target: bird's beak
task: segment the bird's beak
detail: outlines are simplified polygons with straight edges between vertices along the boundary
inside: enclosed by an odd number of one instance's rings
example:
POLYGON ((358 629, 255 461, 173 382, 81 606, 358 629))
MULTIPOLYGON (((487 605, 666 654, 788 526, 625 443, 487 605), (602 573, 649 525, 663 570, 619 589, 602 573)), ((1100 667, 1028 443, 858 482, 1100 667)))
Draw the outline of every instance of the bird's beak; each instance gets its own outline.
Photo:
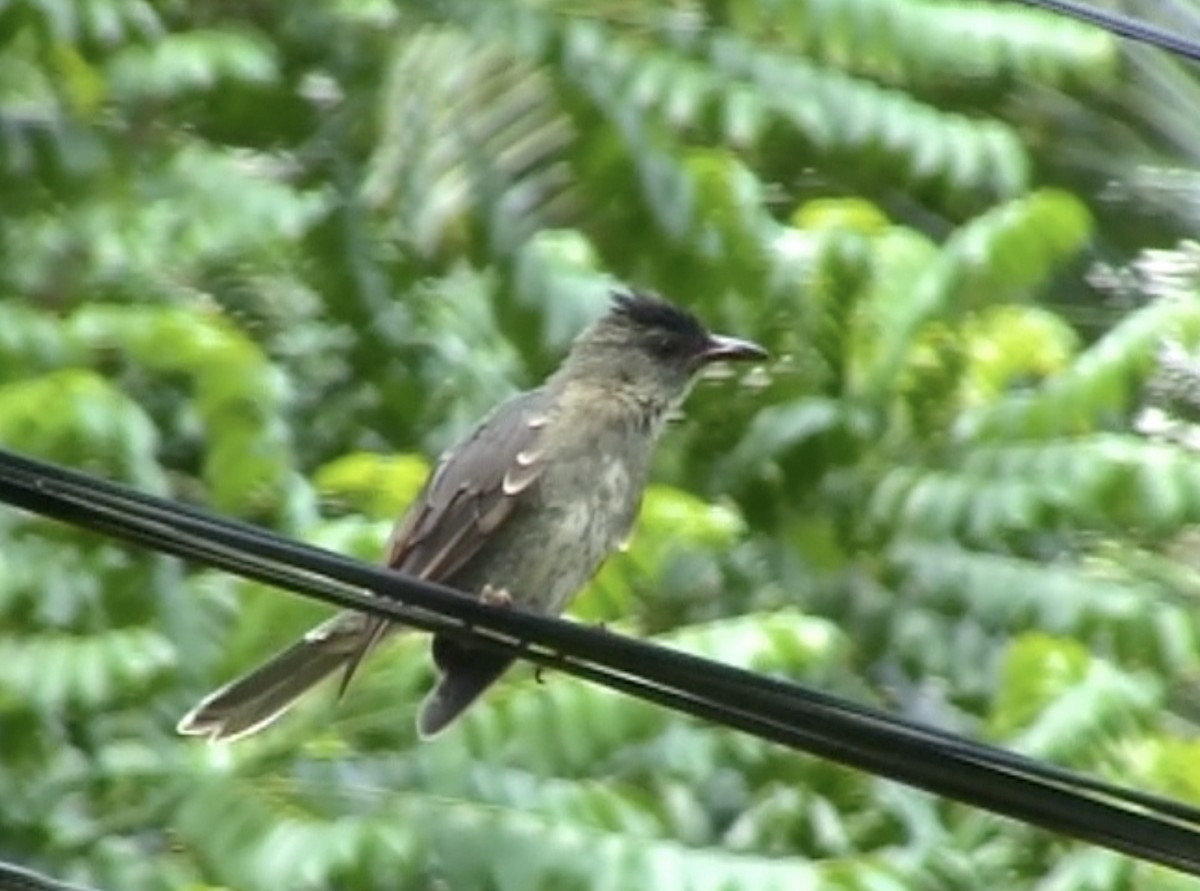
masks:
POLYGON ((723 361, 742 361, 761 360, 767 358, 768 354, 766 350, 754 343, 746 340, 720 335, 710 335, 706 347, 701 355, 702 360, 705 364, 723 361))

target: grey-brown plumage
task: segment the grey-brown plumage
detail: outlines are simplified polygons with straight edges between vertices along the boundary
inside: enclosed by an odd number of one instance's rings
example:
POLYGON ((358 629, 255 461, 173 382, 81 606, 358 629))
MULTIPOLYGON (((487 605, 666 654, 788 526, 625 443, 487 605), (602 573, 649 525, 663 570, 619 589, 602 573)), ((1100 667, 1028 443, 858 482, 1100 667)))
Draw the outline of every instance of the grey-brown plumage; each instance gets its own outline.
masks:
MULTIPOLYGON (((387 553, 388 566, 477 595, 511 599, 525 607, 558 615, 631 531, 645 487, 652 451, 668 413, 682 401, 697 371, 711 361, 762 358, 765 353, 754 344, 709 334, 693 316, 653 296, 619 293, 610 311, 578 337, 563 365, 540 387, 504 402, 463 441, 443 455, 418 498, 394 530, 387 553)), ((363 657, 398 626, 357 613, 345 612, 322 624, 254 670, 204 698, 178 725, 181 733, 231 739, 254 732, 272 721, 313 684, 341 670, 343 691, 363 657)), ((441 678, 423 705, 417 726, 425 738, 445 728, 506 670, 512 660, 435 635, 431 650, 441 678)))

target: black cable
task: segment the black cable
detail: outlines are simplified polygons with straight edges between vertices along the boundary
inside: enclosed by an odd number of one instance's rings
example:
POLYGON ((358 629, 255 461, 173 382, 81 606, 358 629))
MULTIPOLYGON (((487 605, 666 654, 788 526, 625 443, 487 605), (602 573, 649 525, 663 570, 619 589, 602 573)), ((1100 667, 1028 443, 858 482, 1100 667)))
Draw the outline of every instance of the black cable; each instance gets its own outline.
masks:
MULTIPOLYGON (((97 518, 107 510, 119 517, 144 516, 151 524, 151 533, 136 540, 152 547, 166 535, 177 539, 172 552, 179 556, 204 560, 240 574, 285 587, 298 583, 292 576, 279 576, 279 568, 268 562, 252 565, 246 560, 259 554, 286 567, 305 569, 319 577, 337 578, 342 570, 367 573, 343 587, 312 594, 346 608, 378 612, 378 603, 364 599, 363 588, 371 588, 392 598, 397 606, 385 608, 388 617, 430 632, 471 634, 470 625, 477 625, 476 635, 488 632, 485 617, 496 618, 496 610, 453 589, 409 577, 290 540, 250 524, 215 517, 195 508, 170 502, 70 470, 0 451, 0 466, 11 463, 30 472, 40 492, 61 488, 56 497, 67 502, 87 504, 97 518), (210 551, 194 555, 190 543, 195 536, 206 542, 218 542, 233 550, 223 558, 210 551), (417 612, 399 604, 403 599, 424 600, 433 612, 417 612)), ((1051 778, 1076 784, 1085 783, 1090 790, 1123 798, 1131 803, 1200 824, 1200 808, 1170 801, 1089 778, 998 749, 988 749, 990 758, 1008 754, 1013 768, 1028 769, 1035 766, 1051 778)), ((545 622, 551 630, 545 646, 560 649, 576 646, 578 642, 557 637, 561 629, 569 635, 580 627, 562 620, 529 614, 528 619, 518 616, 508 631, 510 640, 529 635, 529 623, 545 622)), ((957 735, 886 714, 886 721, 951 746, 965 742, 957 735)), ((812 690, 806 694, 826 707, 842 709, 866 718, 876 718, 885 713, 812 690)), ((796 686, 749 673, 745 677, 769 692, 791 696, 796 686)), ((621 652, 618 657, 633 662, 644 642, 630 641, 633 652, 621 652)), ((628 638, 608 638, 617 648, 628 638)), ((648 670, 662 671, 663 665, 648 665, 648 670)), ((500 623, 513 611, 505 610, 499 616, 500 623)), ((708 660, 696 659, 701 666, 709 667, 708 660)), ((695 657, 673 654, 676 660, 695 657)), ((591 632, 584 628, 585 639, 592 639, 591 632)))
MULTIPOLYGON (((344 569, 365 570, 368 577, 350 585, 307 589, 311 595, 348 609, 379 612, 381 607, 360 589, 370 587, 388 594, 386 587, 397 586, 401 593, 389 592, 396 605, 382 608, 388 617, 428 632, 480 635, 489 633, 485 617, 497 618, 495 609, 448 588, 417 580, 289 540, 248 524, 217 519, 191 508, 166 503, 168 510, 163 514, 161 500, 62 468, 49 466, 59 478, 58 484, 70 486, 72 481, 88 489, 83 496, 59 493, 59 517, 86 526, 90 521, 63 511, 63 501, 75 503, 85 496, 92 517, 91 526, 161 550, 167 537, 173 539, 171 554, 203 562, 280 587, 309 586, 324 573, 334 577, 344 569), (98 521, 109 510, 128 516, 137 511, 152 518, 150 533, 134 536, 98 521), (399 600, 416 589, 416 599, 433 597, 430 609, 443 612, 422 612, 400 605, 399 600), (198 551, 195 538, 219 540, 230 552, 216 552, 209 543, 198 551), (187 514, 186 529, 169 523, 172 514, 187 514), (306 579, 293 575, 297 566, 316 574, 306 579), (267 562, 251 559, 258 553, 267 554, 267 562), (282 560, 285 573, 269 560, 282 560), (458 622, 448 621, 446 615, 458 618, 458 622)), ((1125 798, 1129 803, 1200 824, 1200 809, 1082 776, 1002 750, 988 748, 989 758, 1007 757, 1014 770, 1040 769, 1046 778, 1088 787, 1100 794, 1125 798)), ((810 689, 805 695, 823 707, 843 710, 868 720, 883 717, 887 722, 951 747, 965 744, 964 754, 971 755, 974 745, 953 734, 890 715, 810 689)), ((578 646, 578 641, 564 640, 557 632, 574 633, 580 626, 531 614, 517 617, 506 641, 528 636, 528 624, 543 621, 552 629, 545 646, 561 650, 578 646)), ((772 694, 793 695, 797 687, 771 678, 745 673, 743 679, 772 694)), ((628 641, 633 651, 616 654, 626 668, 638 664, 638 649, 648 646, 641 641, 628 641)), ((671 662, 693 659, 702 670, 712 665, 709 661, 672 652, 671 662)), ((46 474, 36 484, 40 492, 56 485, 46 474)), ((613 637, 604 639, 619 649, 629 639, 613 637)), ((661 672, 670 665, 648 664, 644 670, 661 672)), ((505 610, 498 618, 502 624, 513 611, 505 610)), ((38 462, 12 456, 17 461, 36 466, 38 462)), ((582 629, 585 641, 594 639, 589 629, 582 629)))
POLYGON ((1135 18, 1072 0, 1012 0, 1020 4, 1041 9, 1097 26, 1115 35, 1162 49, 1192 61, 1200 61, 1200 43, 1135 18))
POLYGON ((0 451, 0 498, 50 516, 306 594, 345 608, 357 609, 430 630, 476 635, 478 645, 497 648, 713 721, 1075 837, 1200 875, 1200 809, 1102 782, 831 697, 782 680, 767 678, 644 642, 558 620, 483 604, 456 592, 290 541, 246 524, 225 521, 71 471, 0 451), (366 587, 409 605, 365 594, 366 587))
MULTIPOLYGON (((368 600, 362 603, 358 602, 354 599, 355 595, 361 598, 366 596, 356 593, 349 595, 349 602, 347 602, 347 592, 341 591, 335 600, 345 606, 358 607, 371 611, 376 611, 379 604, 368 600)), ((189 556, 196 556, 194 544, 189 542, 185 539, 182 549, 179 546, 179 535, 168 536, 173 538, 175 546, 170 549, 174 552, 189 556)), ((910 781, 914 781, 929 788, 933 788, 937 791, 943 791, 943 794, 950 794, 956 797, 963 797, 952 792, 948 793, 937 787, 930 787, 928 782, 923 781, 921 777, 912 777, 910 773, 903 776, 910 781)), ((892 771, 888 771, 886 762, 881 765, 877 762, 874 766, 861 762, 849 762, 854 763, 858 766, 864 766, 870 769, 877 770, 881 770, 888 775, 892 775, 892 771)), ((263 577, 261 565, 257 565, 251 568, 250 574, 257 578, 269 581, 274 580, 272 576, 263 577)), ((220 555, 216 561, 209 561, 228 568, 232 568, 236 569, 236 556, 234 567, 229 567, 228 562, 229 554, 220 555)), ((423 627, 431 627, 428 623, 429 616, 419 617, 413 624, 417 624, 423 627)), ((402 612, 398 614, 384 610, 392 618, 402 618, 406 616, 411 618, 413 614, 402 612)), ((151 532, 150 543, 153 543, 154 538, 162 536, 164 530, 160 528, 155 532, 151 532)), ((462 605, 464 598, 456 594, 450 596, 462 605)), ((786 708, 786 703, 778 703, 771 704, 771 707, 778 709, 782 707, 786 708)), ((745 691, 741 689, 736 689, 732 691, 741 697, 745 691)), ((835 739, 835 743, 840 747, 844 747, 844 740, 839 740, 835 739)), ((1071 785, 1078 785, 1078 780, 1073 778, 1069 781, 1071 785)), ((1118 789, 1117 794, 1121 797, 1128 798, 1128 796, 1118 789)), ((989 763, 994 760, 994 755, 989 753, 987 760, 989 763)), ((884 716, 886 721, 890 723, 895 723, 894 719, 884 716)), ((975 799, 979 799, 979 790, 974 790, 975 794, 975 799)), ((285 579, 278 582, 286 585, 289 582, 285 579)), ((1023 764, 1017 766, 1027 769, 1029 765, 1023 764)), ((146 538, 142 537, 134 540, 141 540, 144 544, 146 538)), ((735 699, 734 702, 740 705, 741 699, 735 699)), ((994 805, 989 805, 984 802, 984 806, 992 807, 996 809, 994 805)), ((1011 812, 1002 808, 998 808, 1003 812, 1011 812)), ((1029 815, 1019 813, 1018 816, 1027 816, 1029 815)), ((301 585, 305 583, 305 579, 301 579, 301 585)), ((838 760, 848 760, 844 756, 838 760)), ((1043 825, 1055 825, 1045 823, 1043 819, 1043 825)), ((925 728, 918 728, 919 733, 925 728)), ((835 708, 841 704, 835 703, 835 708)), ((985 779, 989 775, 985 773, 984 775, 985 779)), ((811 747, 812 741, 810 740, 809 746, 811 747)), ((200 559, 205 559, 202 554, 200 559)), ((108 525, 102 522, 101 525, 108 525)), ((870 757, 870 753, 866 754, 870 757)))
POLYGON ((84 886, 53 879, 45 875, 17 865, 0 861, 0 891, 92 891, 84 886))

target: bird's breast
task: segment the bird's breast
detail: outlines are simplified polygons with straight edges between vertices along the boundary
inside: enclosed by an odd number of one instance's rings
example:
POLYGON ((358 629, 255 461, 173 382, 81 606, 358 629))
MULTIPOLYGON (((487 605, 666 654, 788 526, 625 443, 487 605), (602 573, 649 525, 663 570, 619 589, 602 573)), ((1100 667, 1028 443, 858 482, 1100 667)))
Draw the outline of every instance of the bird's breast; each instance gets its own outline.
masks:
POLYGON ((540 482, 536 507, 531 513, 538 527, 537 536, 543 543, 547 573, 542 582, 547 596, 543 607, 552 613, 560 611, 575 593, 587 583, 606 559, 628 536, 636 518, 645 484, 645 460, 629 449, 603 448, 604 443, 596 443, 592 451, 554 461, 540 482))
POLYGON ((579 590, 587 584, 608 556, 628 538, 640 506, 655 437, 646 428, 636 411, 612 412, 603 405, 589 415, 581 410, 559 411, 541 433, 540 472, 529 488, 522 491, 514 514, 503 524, 487 547, 452 582, 466 590, 478 591, 486 584, 507 590, 513 598, 526 607, 553 614, 561 612, 579 590))
POLYGON ((572 542, 592 561, 599 561, 626 536, 636 515, 644 485, 642 474, 620 457, 608 456, 598 461, 579 461, 555 468, 544 480, 541 494, 544 514, 557 519, 552 537, 565 545, 572 542))

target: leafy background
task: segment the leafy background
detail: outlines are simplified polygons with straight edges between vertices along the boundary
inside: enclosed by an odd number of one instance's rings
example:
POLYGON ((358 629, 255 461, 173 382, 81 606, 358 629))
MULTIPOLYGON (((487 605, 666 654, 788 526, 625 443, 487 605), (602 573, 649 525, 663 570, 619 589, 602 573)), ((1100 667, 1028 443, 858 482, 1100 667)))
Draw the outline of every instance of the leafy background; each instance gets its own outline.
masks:
MULTIPOLYGON (((713 0, 707 3, 425 2, 218 3, 212 0, 11 0, 0 11, 0 443, 375 559, 392 520, 419 487, 430 459, 496 401, 546 374, 616 281, 656 288, 773 351, 769 367, 700 387, 662 452, 632 551, 614 559, 578 604, 576 616, 823 688, 1138 787, 1200 801, 1199 470, 1193 458, 1200 253, 1185 238, 1196 226, 1196 79, 1181 64, 1066 21, 1013 6, 932 0, 713 0)), ((323 613, 307 603, 4 510, 0 531, 0 856, 101 888, 931 888, 1168 889, 1184 883, 1163 871, 684 719, 575 681, 520 669, 437 745, 416 745, 412 713, 431 676, 422 640, 405 638, 373 660, 343 704, 318 693, 270 732, 232 748, 176 739, 173 721, 206 689, 246 667, 323 613)), ((1182 28, 1200 19, 1191 0, 1170 11, 1182 28)))

